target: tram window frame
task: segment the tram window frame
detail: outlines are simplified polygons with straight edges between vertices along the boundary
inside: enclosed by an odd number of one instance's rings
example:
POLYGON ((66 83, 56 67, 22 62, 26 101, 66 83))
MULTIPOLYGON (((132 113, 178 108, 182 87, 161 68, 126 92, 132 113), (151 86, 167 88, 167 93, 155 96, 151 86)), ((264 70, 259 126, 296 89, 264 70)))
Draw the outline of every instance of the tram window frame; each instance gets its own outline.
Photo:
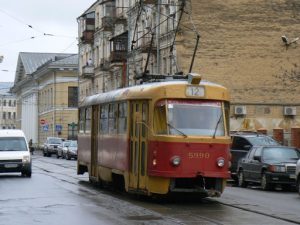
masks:
POLYGON ((111 103, 110 105, 109 103, 108 124, 108 133, 111 134, 117 134, 117 117, 118 109, 117 104, 113 103, 111 103))
POLYGON ((85 133, 91 133, 91 121, 92 111, 92 107, 87 107, 85 110, 85 133))
POLYGON ((108 111, 109 105, 107 104, 103 105, 102 105, 100 109, 100 123, 99 130, 100 128, 100 133, 104 134, 108 134, 108 111))
POLYGON ((166 100, 161 100, 155 104, 154 111, 154 130, 156 134, 160 135, 164 135, 168 134, 167 119, 167 115, 166 100), (160 120, 157 119, 161 118, 160 119, 160 120))
POLYGON ((117 121, 118 127, 117 125, 118 129, 118 134, 125 134, 127 130, 127 110, 128 112, 127 106, 127 102, 122 102, 118 104, 118 123, 117 121))
POLYGON ((225 130, 225 135, 229 135, 227 136, 231 135, 229 134, 230 126, 230 119, 229 121, 230 115, 230 103, 228 102, 224 102, 224 108, 225 114, 224 112, 225 117, 224 120, 225 118, 225 123, 224 123, 226 127, 225 130))
POLYGON ((80 108, 79 115, 79 133, 84 133, 85 131, 85 108, 80 108))

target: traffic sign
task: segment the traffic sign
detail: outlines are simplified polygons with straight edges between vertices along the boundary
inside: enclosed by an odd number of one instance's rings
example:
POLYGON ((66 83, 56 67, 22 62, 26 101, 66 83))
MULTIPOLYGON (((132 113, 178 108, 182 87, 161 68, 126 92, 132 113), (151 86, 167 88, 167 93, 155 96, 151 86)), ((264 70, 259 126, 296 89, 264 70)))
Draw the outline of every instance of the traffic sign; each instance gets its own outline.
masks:
POLYGON ((45 119, 41 119, 40 122, 41 125, 44 125, 46 123, 45 119))

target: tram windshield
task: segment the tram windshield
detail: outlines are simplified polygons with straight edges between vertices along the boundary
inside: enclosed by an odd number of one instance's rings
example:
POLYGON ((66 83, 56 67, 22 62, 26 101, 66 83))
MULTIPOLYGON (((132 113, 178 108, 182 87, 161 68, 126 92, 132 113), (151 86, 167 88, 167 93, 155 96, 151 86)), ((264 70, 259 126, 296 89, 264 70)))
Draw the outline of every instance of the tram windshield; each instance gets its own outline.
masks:
POLYGON ((185 137, 190 135, 203 136, 224 136, 225 134, 224 123, 222 109, 222 105, 220 101, 207 101, 185 100, 170 100, 166 101, 160 102, 156 105, 155 112, 155 129, 158 134, 180 135, 185 137))

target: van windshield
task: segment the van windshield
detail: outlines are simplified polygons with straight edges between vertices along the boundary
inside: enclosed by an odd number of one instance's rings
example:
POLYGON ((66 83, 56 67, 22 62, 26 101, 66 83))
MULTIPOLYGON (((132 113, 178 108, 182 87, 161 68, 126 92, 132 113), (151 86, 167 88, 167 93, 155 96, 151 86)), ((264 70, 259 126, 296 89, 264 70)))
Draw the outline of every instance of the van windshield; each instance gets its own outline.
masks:
POLYGON ((1 137, 0 140, 0 151, 28 151, 27 148, 26 142, 24 137, 1 137))

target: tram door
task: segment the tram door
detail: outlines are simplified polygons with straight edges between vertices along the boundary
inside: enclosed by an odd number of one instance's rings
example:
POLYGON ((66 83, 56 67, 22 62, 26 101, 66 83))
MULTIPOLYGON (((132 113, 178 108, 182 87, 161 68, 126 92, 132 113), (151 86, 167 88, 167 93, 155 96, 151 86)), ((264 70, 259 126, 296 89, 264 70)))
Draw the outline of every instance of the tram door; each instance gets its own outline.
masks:
POLYGON ((147 144, 148 130, 147 126, 149 118, 148 103, 147 101, 135 101, 130 103, 130 163, 129 184, 130 188, 137 189, 141 190, 146 188, 146 180, 147 158, 147 144))
POLYGON ((93 122, 91 124, 91 171, 90 176, 96 178, 96 180, 98 180, 97 165, 98 159, 97 161, 98 155, 98 143, 97 139, 98 135, 99 114, 99 107, 97 106, 93 106, 92 111, 92 120, 93 122))

